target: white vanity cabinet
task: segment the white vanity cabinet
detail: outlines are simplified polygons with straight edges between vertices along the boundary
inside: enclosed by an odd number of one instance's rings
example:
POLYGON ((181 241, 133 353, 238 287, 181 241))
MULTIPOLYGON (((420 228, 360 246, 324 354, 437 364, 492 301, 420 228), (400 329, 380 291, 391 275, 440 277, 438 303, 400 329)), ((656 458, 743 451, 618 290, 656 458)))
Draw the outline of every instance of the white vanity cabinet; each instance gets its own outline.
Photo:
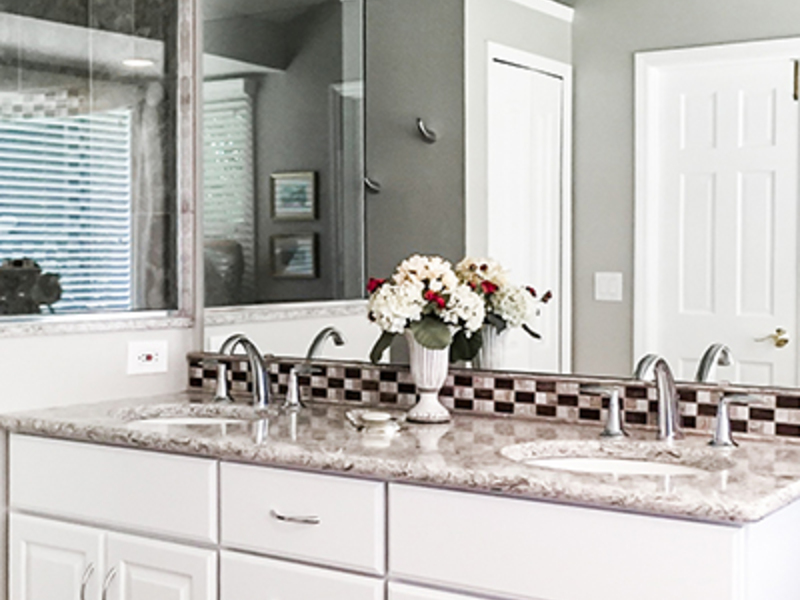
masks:
POLYGON ((112 533, 99 529, 66 523, 53 519, 12 514, 10 518, 10 589, 13 600, 163 600, 187 599, 196 600, 213 600, 216 596, 216 552, 135 536, 112 533))
POLYGON ((387 600, 480 600, 479 597, 472 595, 467 596, 461 594, 436 590, 419 586, 390 582, 388 586, 388 593, 387 600))
MULTIPOLYGON (((795 565, 800 552, 800 503, 794 503, 758 522, 742 526, 714 524, 480 494, 447 491, 401 484, 389 484, 389 572, 392 578, 493 597, 539 600, 588 600, 611 597, 620 600, 796 600, 800 595, 800 573, 795 565)), ((390 600, 424 599, 429 596, 405 592, 399 595, 390 593, 390 600)))

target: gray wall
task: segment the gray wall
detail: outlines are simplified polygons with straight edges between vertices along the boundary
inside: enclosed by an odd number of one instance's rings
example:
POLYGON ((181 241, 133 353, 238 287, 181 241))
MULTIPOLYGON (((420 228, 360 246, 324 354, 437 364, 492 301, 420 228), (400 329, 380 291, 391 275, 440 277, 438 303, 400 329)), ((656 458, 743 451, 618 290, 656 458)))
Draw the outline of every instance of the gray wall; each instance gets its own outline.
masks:
POLYGON ((573 0, 576 11, 573 32, 575 77, 574 225, 574 289, 575 311, 574 367, 577 372, 629 374, 633 366, 632 343, 633 212, 634 202, 634 52, 659 49, 800 35, 800 2, 796 0, 573 0), (594 302, 593 297, 593 273, 597 271, 622 271, 625 279, 624 303, 594 302))
POLYGON ((329 86, 342 80, 342 50, 341 3, 327 2, 307 13, 299 22, 293 23, 294 31, 289 37, 294 41, 297 50, 284 73, 266 76, 262 79, 255 108, 256 165, 258 209, 257 220, 257 264, 258 302, 305 299, 328 299, 333 297, 334 268, 333 264, 334 244, 331 190, 329 86), (271 214, 270 174, 282 171, 316 171, 318 175, 318 218, 313 221, 273 221, 271 214), (319 258, 319 277, 315 279, 278 279, 271 277, 270 235, 316 232, 319 258))

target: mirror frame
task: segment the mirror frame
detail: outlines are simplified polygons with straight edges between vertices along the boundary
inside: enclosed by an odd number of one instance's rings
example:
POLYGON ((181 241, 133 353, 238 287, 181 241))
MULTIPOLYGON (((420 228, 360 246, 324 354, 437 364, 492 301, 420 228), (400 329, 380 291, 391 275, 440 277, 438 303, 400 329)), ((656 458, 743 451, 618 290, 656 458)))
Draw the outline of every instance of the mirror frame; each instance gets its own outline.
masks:
POLYGON ((197 292, 199 285, 195 268, 197 220, 197 143, 198 128, 197 104, 198 90, 196 86, 198 66, 196 57, 198 26, 198 0, 175 0, 177 7, 177 44, 178 68, 177 77, 176 166, 176 226, 177 244, 176 265, 178 305, 176 309, 80 314, 59 316, 47 315, 9 317, 0 321, 0 338, 133 330, 178 329, 192 328, 198 319, 197 292))

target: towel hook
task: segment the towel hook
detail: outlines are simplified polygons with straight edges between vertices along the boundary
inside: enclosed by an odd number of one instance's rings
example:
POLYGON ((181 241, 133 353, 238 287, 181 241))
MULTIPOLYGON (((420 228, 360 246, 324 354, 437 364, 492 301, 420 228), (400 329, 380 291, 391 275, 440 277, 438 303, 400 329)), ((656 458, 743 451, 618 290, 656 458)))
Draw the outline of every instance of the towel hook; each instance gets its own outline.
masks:
POLYGON ((432 144, 438 142, 438 136, 435 131, 431 130, 425 123, 422 118, 417 118, 417 127, 421 135, 426 142, 432 144))
POLYGON ((379 194, 382 190, 381 184, 377 181, 365 175, 364 180, 364 184, 367 191, 372 194, 379 194))

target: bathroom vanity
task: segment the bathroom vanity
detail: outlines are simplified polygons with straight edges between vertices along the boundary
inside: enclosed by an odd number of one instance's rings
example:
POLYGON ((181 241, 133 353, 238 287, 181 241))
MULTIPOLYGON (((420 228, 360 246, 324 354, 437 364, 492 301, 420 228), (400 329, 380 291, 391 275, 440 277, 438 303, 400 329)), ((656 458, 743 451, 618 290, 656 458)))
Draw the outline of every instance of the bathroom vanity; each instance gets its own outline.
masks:
POLYGON ((239 600, 250 598, 357 600, 451 600, 473 598, 564 600, 614 597, 635 600, 776 600, 796 598, 800 582, 795 566, 800 542, 800 445, 750 440, 722 455, 705 447, 706 438, 694 435, 670 447, 652 440, 652 431, 637 431, 630 442, 598 442, 596 427, 461 415, 445 426, 404 426, 398 434, 384 437, 355 430, 344 416, 349 407, 316 404, 299 415, 256 414, 249 408, 192 403, 184 396, 57 409, 1 418, 9 434, 10 528, 10 597, 16 600, 131 600, 146 599, 239 600), (509 459, 519 447, 525 456, 632 457, 639 450, 649 463, 696 468, 691 475, 583 473, 531 466, 509 459))

